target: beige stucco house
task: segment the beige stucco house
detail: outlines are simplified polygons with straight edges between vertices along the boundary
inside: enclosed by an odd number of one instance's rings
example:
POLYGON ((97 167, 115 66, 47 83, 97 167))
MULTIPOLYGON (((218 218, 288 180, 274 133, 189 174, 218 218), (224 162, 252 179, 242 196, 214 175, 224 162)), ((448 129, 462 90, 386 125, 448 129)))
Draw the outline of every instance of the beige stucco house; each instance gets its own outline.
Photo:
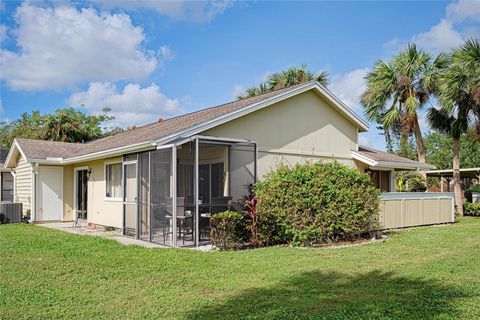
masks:
POLYGON ((364 172, 368 171, 376 185, 384 191, 394 191, 394 170, 426 169, 430 166, 358 145, 358 133, 368 131, 368 125, 329 91, 315 81, 198 111, 158 122, 115 135, 86 143, 70 143, 16 139, 4 164, 13 171, 15 178, 15 201, 23 203, 24 214, 29 214, 33 222, 58 220, 86 222, 90 224, 116 227, 135 237, 168 245, 197 245, 208 240, 209 217, 213 213, 236 207, 247 191, 247 186, 281 164, 291 165, 307 161, 336 161, 364 172))

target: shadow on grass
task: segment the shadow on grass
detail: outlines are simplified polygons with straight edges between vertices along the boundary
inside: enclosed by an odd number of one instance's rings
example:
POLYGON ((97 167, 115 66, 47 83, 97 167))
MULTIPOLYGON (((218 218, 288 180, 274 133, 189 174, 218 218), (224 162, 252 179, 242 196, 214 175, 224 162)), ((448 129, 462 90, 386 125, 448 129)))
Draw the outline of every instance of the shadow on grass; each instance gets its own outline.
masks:
POLYGON ((455 318, 457 300, 468 295, 463 291, 429 280, 414 279, 396 276, 392 273, 384 273, 377 270, 366 274, 348 275, 336 272, 332 273, 310 272, 289 279, 269 288, 254 288, 246 290, 237 295, 228 298, 221 303, 209 305, 188 314, 185 318, 192 319, 346 319, 432 319, 441 316, 455 318))

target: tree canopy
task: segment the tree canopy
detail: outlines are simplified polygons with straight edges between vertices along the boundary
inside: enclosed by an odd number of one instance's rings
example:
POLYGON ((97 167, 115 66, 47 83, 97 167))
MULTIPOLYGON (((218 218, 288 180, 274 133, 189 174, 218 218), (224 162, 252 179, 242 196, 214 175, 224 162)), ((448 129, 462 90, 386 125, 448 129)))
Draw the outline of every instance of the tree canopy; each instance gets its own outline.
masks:
POLYGON ((315 80, 324 86, 328 86, 328 74, 324 71, 316 73, 309 70, 305 64, 303 64, 299 67, 293 66, 285 70, 268 75, 266 81, 262 82, 257 86, 246 89, 244 93, 241 94, 236 98, 243 99, 280 89, 291 87, 291 86, 315 80))
MULTIPOLYGON (((425 136, 425 144, 427 152, 427 162, 436 166, 437 169, 452 169, 452 163, 453 152, 452 145, 452 137, 438 132, 433 131, 425 136)), ((470 130, 461 136, 460 141, 460 168, 467 168, 480 167, 480 145, 473 130, 470 130)))
POLYGON ((410 44, 389 61, 378 60, 366 77, 367 81, 367 88, 361 97, 361 102, 365 110, 365 113, 369 120, 378 122, 383 126, 388 149, 392 150, 391 130, 398 136, 407 136, 413 132, 415 139, 419 162, 425 162, 425 150, 417 113, 425 104, 436 90, 437 84, 438 71, 446 67, 448 60, 444 54, 438 55, 434 60, 428 52, 417 48, 414 44, 410 44))
POLYGON ((104 109, 102 114, 98 115, 93 115, 71 108, 57 109, 54 113, 41 115, 37 110, 30 113, 23 113, 19 119, 9 122, 4 121, 0 122, 0 144, 1 148, 9 149, 15 138, 22 138, 69 142, 80 142, 93 140, 110 134, 102 124, 115 118, 109 115, 109 109, 104 109))

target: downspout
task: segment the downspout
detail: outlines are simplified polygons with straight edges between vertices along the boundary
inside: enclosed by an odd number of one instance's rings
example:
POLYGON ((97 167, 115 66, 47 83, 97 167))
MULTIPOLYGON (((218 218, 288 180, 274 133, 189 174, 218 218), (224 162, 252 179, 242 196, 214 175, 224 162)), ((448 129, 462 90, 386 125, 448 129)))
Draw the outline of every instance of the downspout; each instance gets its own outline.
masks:
POLYGON ((16 202, 17 200, 17 194, 16 177, 16 173, 13 171, 11 171, 11 173, 13 177, 13 184, 14 188, 13 193, 13 202, 16 202))
POLYGON ((254 182, 255 184, 258 180, 258 150, 257 143, 254 143, 254 182))
POLYGON ((36 195, 37 189, 37 177, 39 169, 38 163, 34 163, 32 164, 31 187, 31 217, 29 221, 31 223, 35 221, 37 221, 37 208, 36 203, 37 193, 36 195))

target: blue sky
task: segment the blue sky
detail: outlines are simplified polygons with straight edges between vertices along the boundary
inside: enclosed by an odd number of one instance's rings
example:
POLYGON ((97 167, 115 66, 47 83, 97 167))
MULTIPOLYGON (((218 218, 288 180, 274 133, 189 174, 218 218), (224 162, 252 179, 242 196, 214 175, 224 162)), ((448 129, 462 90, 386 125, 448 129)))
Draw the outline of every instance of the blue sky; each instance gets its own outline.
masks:
MULTIPOLYGON (((313 71, 327 70, 331 77, 330 89, 355 111, 363 115, 357 98, 365 88, 364 75, 377 59, 386 59, 412 41, 435 54, 458 45, 466 38, 480 35, 480 1, 376 2, 326 2, 318 1, 300 2, 186 1, 166 2, 143 0, 134 2, 115 0, 98 0, 94 1, 1 2, 0 119, 16 119, 21 113, 35 110, 50 112, 60 107, 74 106, 95 114, 108 105, 121 125, 142 124, 155 121, 158 117, 166 117, 230 101, 245 88, 257 84, 269 73, 304 63, 313 71)), ((370 132, 361 136, 361 143, 383 148, 383 139, 372 124, 370 132)))

